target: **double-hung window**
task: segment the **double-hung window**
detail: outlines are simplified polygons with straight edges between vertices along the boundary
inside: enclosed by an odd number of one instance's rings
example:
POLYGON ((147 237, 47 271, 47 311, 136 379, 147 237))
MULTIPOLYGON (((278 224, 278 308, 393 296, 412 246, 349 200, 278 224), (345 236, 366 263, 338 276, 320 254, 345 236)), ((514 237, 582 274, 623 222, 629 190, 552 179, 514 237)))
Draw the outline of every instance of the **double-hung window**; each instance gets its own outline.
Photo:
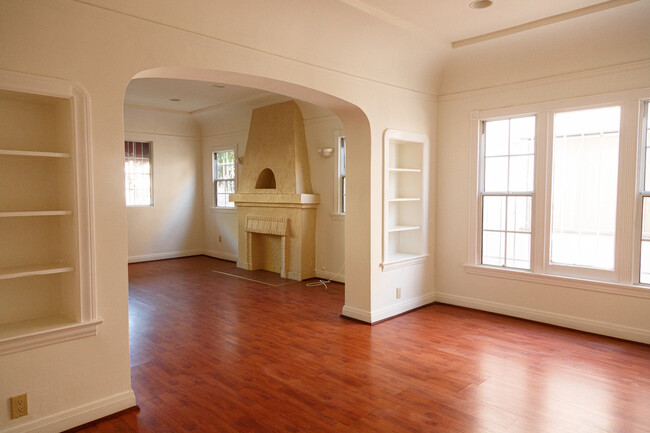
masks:
POLYGON ((214 193, 214 203, 216 207, 234 207, 234 203, 229 201, 229 195, 235 193, 235 154, 234 150, 225 150, 213 152, 213 171, 214 193))
POLYGON ((531 269, 531 242, 532 200, 534 188, 535 136, 535 116, 520 117, 485 121, 481 123, 481 162, 482 173, 480 197, 480 207, 482 212, 481 237, 482 249, 481 264, 526 269, 531 269))
POLYGON ((153 205, 152 181, 152 143, 148 142, 125 141, 125 193, 127 206, 149 206, 153 205))
POLYGON ((338 136, 338 183, 337 187, 338 191, 338 210, 340 214, 344 214, 346 211, 346 141, 344 136, 338 136))
POLYGON ((550 102, 532 106, 472 113, 474 122, 472 164, 477 175, 475 184, 476 202, 470 203, 469 272, 496 275, 497 269, 509 269, 528 272, 507 275, 540 282, 539 277, 524 277, 531 274, 552 275, 556 283, 558 277, 571 277, 565 284, 577 286, 576 279, 597 280, 621 286, 650 284, 650 130, 648 123, 649 101, 640 99, 644 92, 631 91, 615 95, 584 98, 582 105, 569 101, 550 102))
POLYGON ((640 189, 641 225, 641 238, 639 279, 641 284, 650 284, 650 152, 650 124, 649 120, 650 102, 645 100, 642 109, 641 124, 639 138, 641 144, 642 162, 642 178, 640 182, 640 189))

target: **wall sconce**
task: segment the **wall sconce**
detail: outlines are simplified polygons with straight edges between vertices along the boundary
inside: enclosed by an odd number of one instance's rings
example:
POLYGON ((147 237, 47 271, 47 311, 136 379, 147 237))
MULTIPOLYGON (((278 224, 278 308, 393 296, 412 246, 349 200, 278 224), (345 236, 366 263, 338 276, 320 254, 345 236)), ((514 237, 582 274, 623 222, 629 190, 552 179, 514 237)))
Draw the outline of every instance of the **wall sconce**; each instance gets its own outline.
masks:
POLYGON ((244 157, 239 157, 238 156, 237 161, 240 165, 243 165, 244 161, 244 157))
POLYGON ((333 148, 319 148, 321 149, 317 149, 317 150, 321 156, 321 157, 326 158, 332 157, 334 150, 333 148))

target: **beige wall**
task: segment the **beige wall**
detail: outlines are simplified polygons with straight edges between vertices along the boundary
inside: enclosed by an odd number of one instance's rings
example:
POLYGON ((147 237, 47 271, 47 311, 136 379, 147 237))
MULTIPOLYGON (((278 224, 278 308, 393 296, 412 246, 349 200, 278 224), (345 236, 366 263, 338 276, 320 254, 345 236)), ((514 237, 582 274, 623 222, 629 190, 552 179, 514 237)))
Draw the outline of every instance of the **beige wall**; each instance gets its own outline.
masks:
POLYGON ((129 262, 134 262, 184 256, 203 253, 202 177, 201 144, 198 127, 189 115, 178 114, 132 108, 126 107, 124 115, 125 140, 140 141, 151 141, 153 145, 153 190, 154 206, 136 206, 127 208, 128 234, 128 250, 129 262))
MULTIPOLYGON (((433 134, 434 100, 419 91, 430 90, 438 64, 424 55, 430 48, 351 8, 349 16, 341 16, 330 3, 311 1, 301 3, 303 21, 267 20, 278 12, 275 5, 262 1, 219 3, 195 0, 193 5, 180 8, 158 2, 52 0, 48 2, 9 0, 0 3, 0 68, 80 83, 88 91, 94 205, 96 257, 95 270, 97 316, 103 320, 96 337, 84 338, 0 357, 0 400, 25 392, 29 393, 30 416, 10 421, 7 404, 0 405, 0 425, 7 431, 59 431, 133 405, 130 383, 128 335, 127 215, 123 187, 124 95, 129 81, 142 71, 151 71, 137 76, 173 76, 257 87, 328 108, 340 118, 349 143, 349 209, 346 219, 345 253, 347 273, 345 305, 369 319, 374 308, 383 308, 396 303, 379 269, 381 245, 381 212, 382 134, 387 127, 433 134), (396 68, 391 52, 400 56, 400 68, 396 68), (212 19, 222 20, 222 25, 216 25, 212 19), (355 19, 364 25, 351 25, 355 19), (146 21, 137 17, 145 13, 146 21)), ((426 290, 433 291, 433 281, 422 267, 402 273, 423 275, 426 290)))
POLYGON ((446 95, 439 98, 438 131, 437 244, 436 300, 641 341, 650 342, 650 296, 638 291, 612 291, 607 293, 569 287, 560 283, 552 285, 467 273, 471 194, 474 178, 470 166, 471 146, 478 145, 470 141, 470 112, 523 106, 545 102, 561 101, 634 89, 647 89, 645 97, 650 97, 650 33, 647 24, 650 8, 648 1, 629 5, 635 12, 619 20, 622 9, 608 11, 599 16, 587 17, 464 49, 457 50, 447 65, 443 82, 446 95))

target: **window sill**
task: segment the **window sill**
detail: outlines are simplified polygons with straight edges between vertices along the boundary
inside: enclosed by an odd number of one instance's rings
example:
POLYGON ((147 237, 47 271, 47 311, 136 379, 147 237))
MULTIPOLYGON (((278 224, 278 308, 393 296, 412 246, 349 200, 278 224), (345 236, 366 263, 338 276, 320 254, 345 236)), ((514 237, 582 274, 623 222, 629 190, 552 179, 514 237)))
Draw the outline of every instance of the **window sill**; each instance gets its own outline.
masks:
POLYGON ((650 299, 650 288, 643 286, 631 285, 591 280, 544 274, 536 274, 528 271, 475 265, 465 265, 465 272, 469 274, 516 280, 540 284, 572 288, 582 290, 598 292, 646 299, 650 299))
POLYGON ((233 214, 237 212, 237 208, 235 207, 211 207, 210 209, 212 213, 233 213, 233 214))
POLYGON ((343 213, 331 212, 330 215, 331 219, 340 221, 344 221, 345 219, 345 214, 343 213))
POLYGON ((103 322, 97 319, 79 323, 72 322, 63 317, 56 316, 54 317, 31 320, 10 324, 5 324, 0 327, 0 356, 13 353, 29 350, 35 348, 81 338, 94 336, 97 335, 97 326, 103 322))

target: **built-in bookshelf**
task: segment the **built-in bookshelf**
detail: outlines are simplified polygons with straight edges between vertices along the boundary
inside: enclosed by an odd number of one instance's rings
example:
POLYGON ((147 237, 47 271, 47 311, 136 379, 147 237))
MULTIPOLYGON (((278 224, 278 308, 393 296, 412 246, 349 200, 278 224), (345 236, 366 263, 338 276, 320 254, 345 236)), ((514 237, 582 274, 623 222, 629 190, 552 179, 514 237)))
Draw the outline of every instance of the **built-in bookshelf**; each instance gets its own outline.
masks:
POLYGON ((94 293, 91 276, 92 257, 87 135, 85 95, 79 87, 65 82, 4 71, 0 71, 0 190, 0 317, 0 355, 87 335, 94 335, 98 321, 95 316, 94 293))
POLYGON ((428 139, 425 135, 393 130, 387 130, 384 135, 384 177, 383 250, 382 269, 387 270, 393 267, 406 265, 422 261, 427 255, 427 233, 428 157, 428 139))

